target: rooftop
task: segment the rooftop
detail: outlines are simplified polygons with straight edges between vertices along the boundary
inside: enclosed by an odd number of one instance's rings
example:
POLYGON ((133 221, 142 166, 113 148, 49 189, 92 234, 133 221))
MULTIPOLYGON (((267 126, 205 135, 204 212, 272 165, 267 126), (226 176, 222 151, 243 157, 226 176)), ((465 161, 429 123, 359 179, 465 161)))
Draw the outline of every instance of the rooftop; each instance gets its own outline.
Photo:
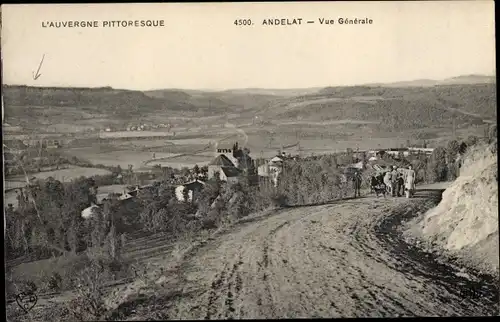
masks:
POLYGON ((191 181, 180 185, 180 186, 184 186, 188 188, 201 185, 205 185, 205 182, 201 181, 196 179, 196 180, 191 181))
POLYGON ((283 159, 277 156, 273 158, 270 160, 270 162, 275 163, 283 162, 283 159))
POLYGON ((221 154, 212 160, 208 165, 226 167, 234 167, 234 165, 229 158, 224 155, 221 154))
POLYGON ((223 171, 226 177, 236 177, 240 175, 242 171, 234 167, 222 167, 222 171, 223 171))

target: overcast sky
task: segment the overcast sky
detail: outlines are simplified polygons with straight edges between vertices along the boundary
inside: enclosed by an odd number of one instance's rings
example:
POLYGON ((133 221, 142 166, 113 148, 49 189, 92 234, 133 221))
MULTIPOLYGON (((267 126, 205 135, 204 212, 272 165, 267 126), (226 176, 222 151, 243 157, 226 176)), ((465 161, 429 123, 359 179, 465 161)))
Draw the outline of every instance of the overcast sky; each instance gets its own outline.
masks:
POLYGON ((172 4, 14 5, 2 6, 2 47, 4 83, 46 86, 111 86, 117 88, 141 89, 170 88, 217 89, 259 87, 264 88, 293 88, 344 85, 419 79, 440 79, 467 74, 495 75, 494 1, 441 1, 437 2, 396 2, 296 3, 172 4), (70 28, 42 28, 41 21, 83 20, 164 19, 166 26, 162 28, 102 28, 92 29, 70 28), (373 25, 319 25, 318 18, 336 19, 343 17, 367 17, 373 20, 373 25), (304 18, 301 26, 261 26, 262 20, 268 18, 295 18, 304 18), (238 18, 251 18, 255 26, 236 26, 232 23, 238 18), (32 72, 36 69, 44 53, 45 57, 38 80, 33 80, 32 72), (305 20, 316 20, 315 24, 305 24, 305 20))

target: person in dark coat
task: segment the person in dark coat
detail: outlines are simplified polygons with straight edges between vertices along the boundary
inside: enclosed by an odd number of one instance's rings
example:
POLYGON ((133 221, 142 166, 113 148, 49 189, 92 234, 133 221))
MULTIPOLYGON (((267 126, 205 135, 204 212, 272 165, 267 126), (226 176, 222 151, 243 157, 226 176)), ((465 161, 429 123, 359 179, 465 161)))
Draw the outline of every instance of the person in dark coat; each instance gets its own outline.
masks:
POLYGON ((371 176, 370 185, 370 191, 371 193, 375 192, 375 188, 377 187, 379 183, 377 177, 374 175, 371 176))
POLYGON ((361 176, 359 172, 360 171, 356 171, 353 176, 354 198, 355 196, 355 198, 359 196, 360 196, 361 180, 361 176))
POLYGON ((397 195, 398 197, 402 197, 404 193, 404 181, 403 174, 401 173, 398 174, 397 185, 397 195))

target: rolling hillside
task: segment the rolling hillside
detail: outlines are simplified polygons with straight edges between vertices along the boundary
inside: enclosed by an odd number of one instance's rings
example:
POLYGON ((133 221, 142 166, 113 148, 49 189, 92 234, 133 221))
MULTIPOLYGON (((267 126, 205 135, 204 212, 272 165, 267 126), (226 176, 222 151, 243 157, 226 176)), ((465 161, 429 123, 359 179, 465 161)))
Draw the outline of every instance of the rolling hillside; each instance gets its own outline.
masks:
POLYGON ((136 115, 147 113, 168 111, 180 114, 185 111, 206 112, 210 114, 215 111, 223 112, 230 106, 227 104, 218 104, 210 107, 210 111, 200 111, 209 108, 208 100, 206 103, 192 100, 192 96, 186 93, 178 91, 173 91, 163 92, 159 94, 155 93, 146 93, 139 91, 114 89, 109 87, 101 88, 62 88, 40 87, 14 86, 4 86, 4 102, 7 109, 14 106, 23 108, 38 107, 51 107, 63 109, 66 107, 77 107, 85 111, 111 115, 118 117, 136 115))
POLYGON ((273 106, 260 110, 258 115, 264 115, 268 118, 283 120, 301 120, 316 121, 339 120, 359 120, 380 122, 383 127, 394 129, 416 128, 432 126, 445 126, 450 125, 454 122, 458 125, 482 124, 484 120, 496 120, 496 84, 458 84, 427 87, 400 88, 360 86, 346 87, 328 87, 321 90, 316 94, 299 96, 283 100, 273 106))
POLYGON ((180 90, 156 90, 143 92, 139 91, 114 89, 110 87, 96 88, 70 88, 36 87, 3 85, 3 95, 6 121, 16 125, 27 126, 42 125, 58 123, 70 124, 74 122, 83 122, 87 121, 113 124, 140 118, 155 117, 155 118, 192 117, 199 118, 209 116, 225 115, 238 112, 247 109, 253 109, 267 104, 275 99, 273 95, 220 92, 186 91, 180 90))
POLYGON ((254 95, 278 96, 288 97, 302 95, 313 94, 321 90, 321 87, 314 87, 312 88, 308 88, 286 89, 267 89, 257 88, 237 89, 233 89, 220 92, 219 93, 231 94, 254 95))
POLYGON ((145 94, 151 97, 162 99, 166 98, 171 99, 176 98, 180 101, 185 101, 201 108, 206 108, 220 112, 225 112, 238 111, 260 107, 276 100, 279 96, 271 94, 240 91, 217 91, 213 92, 209 91, 175 90, 163 89, 165 90, 160 90, 146 91, 145 94))
POLYGON ((364 86, 371 86, 394 87, 424 87, 441 85, 462 84, 470 85, 471 84, 487 84, 496 82, 495 76, 473 75, 463 75, 460 76, 449 78, 443 80, 421 79, 419 80, 403 81, 391 83, 377 83, 367 84, 364 86))
MULTIPOLYGON (((85 128, 100 124, 104 126, 142 119, 166 120, 173 118, 195 118, 200 121, 209 116, 215 117, 214 122, 221 121, 220 116, 228 116, 233 123, 247 123, 257 116, 261 119, 276 122, 350 120, 380 123, 383 128, 396 130, 429 127, 449 127, 454 121, 457 126, 481 125, 484 120, 496 120, 496 85, 491 77, 470 75, 456 77, 438 82, 446 85, 422 86, 352 86, 281 90, 267 89, 240 89, 221 91, 206 91, 171 89, 163 89, 147 91, 121 90, 108 87, 98 88, 64 88, 19 86, 7 85, 3 87, 6 121, 12 124, 35 128, 41 125, 61 124, 68 127, 68 132, 77 127, 85 128)), ((429 84, 435 81, 424 81, 429 84)))

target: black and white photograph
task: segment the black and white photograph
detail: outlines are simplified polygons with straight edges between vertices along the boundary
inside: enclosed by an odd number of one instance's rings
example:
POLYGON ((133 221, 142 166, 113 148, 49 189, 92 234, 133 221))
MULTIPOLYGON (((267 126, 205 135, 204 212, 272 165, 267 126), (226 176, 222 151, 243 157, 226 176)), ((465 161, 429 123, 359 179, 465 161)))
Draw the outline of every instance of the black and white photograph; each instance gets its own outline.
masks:
POLYGON ((1 4, 1 42, 5 305, 5 321, 101 321, 446 317, 498 316, 500 303, 495 22, 494 1, 297 1, 293 2, 237 2, 46 4, 1 4))

